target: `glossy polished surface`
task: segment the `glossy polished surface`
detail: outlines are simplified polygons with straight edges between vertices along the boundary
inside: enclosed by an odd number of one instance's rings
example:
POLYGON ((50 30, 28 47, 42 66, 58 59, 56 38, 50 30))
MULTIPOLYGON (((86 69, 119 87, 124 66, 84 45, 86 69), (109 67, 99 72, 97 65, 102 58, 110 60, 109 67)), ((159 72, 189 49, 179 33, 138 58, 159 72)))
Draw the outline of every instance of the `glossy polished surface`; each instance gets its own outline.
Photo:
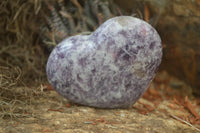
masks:
POLYGON ((57 92, 71 101, 79 104, 101 108, 127 108, 136 102, 141 96, 143 94, 154 77, 159 65, 160 65, 162 56, 162 49, 160 37, 154 28, 147 23, 137 18, 126 16, 122 16, 118 17, 115 17, 105 22, 94 32, 90 35, 79 35, 70 37, 64 40, 54 48, 47 62, 47 72, 48 80, 57 92))

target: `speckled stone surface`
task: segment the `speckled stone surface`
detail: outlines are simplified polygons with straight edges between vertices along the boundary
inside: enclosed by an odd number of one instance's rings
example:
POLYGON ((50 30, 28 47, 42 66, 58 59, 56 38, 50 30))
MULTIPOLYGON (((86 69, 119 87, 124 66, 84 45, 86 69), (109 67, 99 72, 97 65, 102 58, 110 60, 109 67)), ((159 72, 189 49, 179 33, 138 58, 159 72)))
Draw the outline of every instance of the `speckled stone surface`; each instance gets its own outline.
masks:
POLYGON ((78 35, 67 38, 55 47, 50 56, 47 63, 47 76, 50 83, 57 92, 69 100, 73 102, 88 106, 91 106, 101 108, 127 108, 136 102, 141 96, 143 94, 154 77, 159 65, 161 64, 162 52, 161 40, 155 29, 147 23, 137 18, 126 16, 121 16, 119 17, 115 17, 106 21, 94 32, 90 35, 78 35))

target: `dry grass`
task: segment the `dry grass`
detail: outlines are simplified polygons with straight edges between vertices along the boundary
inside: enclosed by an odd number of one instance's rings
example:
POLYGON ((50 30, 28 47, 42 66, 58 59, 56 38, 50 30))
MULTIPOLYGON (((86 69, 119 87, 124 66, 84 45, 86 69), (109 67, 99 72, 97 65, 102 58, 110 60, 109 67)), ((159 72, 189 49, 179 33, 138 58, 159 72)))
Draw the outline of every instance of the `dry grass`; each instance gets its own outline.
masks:
POLYGON ((30 85, 37 86, 43 79, 45 82, 45 65, 47 57, 44 52, 44 48, 40 45, 39 40, 40 35, 39 34, 39 17, 40 17, 39 13, 41 9, 42 5, 42 1, 36 0, 17 0, 13 1, 9 0, 4 0, 0 2, 0 16, 1 14, 0 22, 0 41, 1 45, 0 50, 0 108, 0 118, 6 119, 13 118, 25 117, 30 116, 27 108, 30 104, 31 98, 33 95, 33 90, 25 85, 30 85))
POLYGON ((26 105, 28 105, 30 100, 30 96, 32 96, 32 92, 31 89, 24 89, 24 87, 15 87, 18 86, 21 82, 21 77, 22 73, 20 69, 16 67, 17 68, 12 68, 0 66, 0 91, 1 89, 0 96, 0 118, 16 118, 21 117, 28 116, 26 113, 26 105))
POLYGON ((39 79, 45 76, 45 72, 43 68, 45 67, 45 63, 47 56, 45 56, 44 51, 42 47, 39 43, 39 21, 38 21, 40 16, 38 14, 41 8, 41 1, 37 0, 18 0, 12 1, 8 0, 0 1, 0 6, 1 10, 0 11, 1 18, 0 29, 1 27, 0 34, 1 45, 0 52, 0 66, 16 66, 20 68, 23 72, 23 76, 26 81, 30 80, 39 79))

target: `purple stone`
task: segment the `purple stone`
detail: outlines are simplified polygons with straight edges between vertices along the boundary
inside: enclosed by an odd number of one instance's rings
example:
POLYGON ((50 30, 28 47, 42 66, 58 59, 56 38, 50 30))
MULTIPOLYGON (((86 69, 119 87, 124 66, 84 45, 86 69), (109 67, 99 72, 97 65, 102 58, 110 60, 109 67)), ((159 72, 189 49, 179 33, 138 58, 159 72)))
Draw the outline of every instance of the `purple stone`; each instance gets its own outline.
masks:
POLYGON ((152 26, 140 19, 128 16, 121 16, 119 17, 115 17, 106 21, 94 32, 90 35, 78 35, 70 37, 64 40, 54 48, 48 60, 46 68, 48 80, 57 92, 69 100, 82 105, 91 106, 101 108, 126 108, 134 104, 138 100, 148 87, 155 75, 161 62, 162 52, 161 40, 157 32, 152 26))

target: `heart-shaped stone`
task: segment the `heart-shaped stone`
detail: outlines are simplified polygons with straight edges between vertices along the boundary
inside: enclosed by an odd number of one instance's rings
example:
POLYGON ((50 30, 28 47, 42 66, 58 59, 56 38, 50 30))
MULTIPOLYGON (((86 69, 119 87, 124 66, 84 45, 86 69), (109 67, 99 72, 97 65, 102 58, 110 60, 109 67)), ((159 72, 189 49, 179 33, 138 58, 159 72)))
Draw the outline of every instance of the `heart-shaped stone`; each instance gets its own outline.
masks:
POLYGON ((76 103, 84 105, 102 108, 125 108, 130 106, 138 100, 148 87, 154 77, 160 63, 161 63, 162 53, 161 39, 155 29, 147 23, 142 20, 128 16, 122 16, 118 17, 115 17, 105 22, 94 32, 90 35, 78 35, 67 38, 55 47, 50 56, 47 63, 47 75, 50 83, 57 92, 69 100, 76 103))

